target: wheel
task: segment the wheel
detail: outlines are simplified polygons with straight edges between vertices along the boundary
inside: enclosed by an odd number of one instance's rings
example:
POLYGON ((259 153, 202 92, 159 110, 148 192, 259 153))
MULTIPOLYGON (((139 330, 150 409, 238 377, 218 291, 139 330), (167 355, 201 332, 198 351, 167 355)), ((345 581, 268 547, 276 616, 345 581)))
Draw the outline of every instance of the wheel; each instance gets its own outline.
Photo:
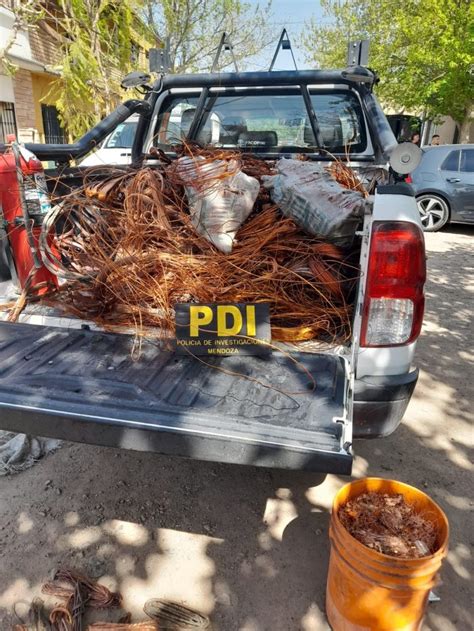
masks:
POLYGON ((429 232, 434 232, 439 230, 449 221, 449 207, 446 201, 437 195, 432 193, 427 193, 417 197, 417 203, 422 225, 424 231, 429 232))

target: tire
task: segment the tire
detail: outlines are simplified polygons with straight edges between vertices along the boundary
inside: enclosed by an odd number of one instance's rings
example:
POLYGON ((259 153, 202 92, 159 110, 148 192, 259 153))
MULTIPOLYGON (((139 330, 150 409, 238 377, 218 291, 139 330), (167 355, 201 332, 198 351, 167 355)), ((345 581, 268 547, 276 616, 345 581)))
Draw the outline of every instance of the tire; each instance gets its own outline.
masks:
POLYGON ((428 232, 435 232, 439 230, 449 221, 450 211, 448 203, 441 197, 433 193, 426 193, 417 197, 417 203, 422 225, 423 231, 428 232))

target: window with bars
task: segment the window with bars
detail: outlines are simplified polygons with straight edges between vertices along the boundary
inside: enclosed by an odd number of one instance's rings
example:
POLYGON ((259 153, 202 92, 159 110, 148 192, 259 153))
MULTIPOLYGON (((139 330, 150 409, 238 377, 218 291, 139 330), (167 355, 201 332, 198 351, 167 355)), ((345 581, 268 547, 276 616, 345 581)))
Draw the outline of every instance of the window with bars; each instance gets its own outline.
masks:
POLYGON ((0 101, 0 143, 5 143, 8 135, 11 134, 17 135, 17 131, 16 124, 14 104, 10 102, 4 102, 0 101))
POLYGON ((45 143, 50 144, 62 144, 67 142, 65 131, 61 125, 59 120, 57 108, 53 105, 49 105, 41 104, 44 133, 45 137, 45 143))

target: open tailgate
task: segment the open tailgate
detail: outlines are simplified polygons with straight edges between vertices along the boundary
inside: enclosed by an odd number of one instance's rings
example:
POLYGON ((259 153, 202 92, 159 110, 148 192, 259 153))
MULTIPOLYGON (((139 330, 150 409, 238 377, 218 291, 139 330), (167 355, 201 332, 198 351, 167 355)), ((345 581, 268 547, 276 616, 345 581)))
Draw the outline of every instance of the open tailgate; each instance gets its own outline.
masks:
POLYGON ((343 360, 338 356, 326 354, 291 353, 313 376, 316 386, 314 390, 307 374, 283 353, 274 353, 267 358, 244 356, 206 358, 204 363, 192 357, 184 357, 162 349, 158 343, 144 341, 139 360, 134 361, 131 356, 133 337, 79 329, 73 330, 25 324, 0 323, 0 429, 59 438, 73 441, 185 456, 199 459, 233 463, 350 474, 353 457, 344 445, 344 430, 346 379, 343 360))

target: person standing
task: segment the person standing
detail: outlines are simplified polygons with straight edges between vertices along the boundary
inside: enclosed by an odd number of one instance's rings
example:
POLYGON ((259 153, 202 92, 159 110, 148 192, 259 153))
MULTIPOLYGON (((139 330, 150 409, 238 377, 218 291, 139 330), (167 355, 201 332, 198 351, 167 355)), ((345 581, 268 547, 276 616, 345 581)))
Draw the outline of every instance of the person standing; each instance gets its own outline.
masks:
POLYGON ((418 146, 420 146, 420 133, 418 132, 413 132, 411 135, 410 142, 417 145, 418 146))
POLYGON ((437 134, 436 134, 432 136, 431 142, 431 146, 438 146, 441 144, 440 140, 440 136, 437 134))

